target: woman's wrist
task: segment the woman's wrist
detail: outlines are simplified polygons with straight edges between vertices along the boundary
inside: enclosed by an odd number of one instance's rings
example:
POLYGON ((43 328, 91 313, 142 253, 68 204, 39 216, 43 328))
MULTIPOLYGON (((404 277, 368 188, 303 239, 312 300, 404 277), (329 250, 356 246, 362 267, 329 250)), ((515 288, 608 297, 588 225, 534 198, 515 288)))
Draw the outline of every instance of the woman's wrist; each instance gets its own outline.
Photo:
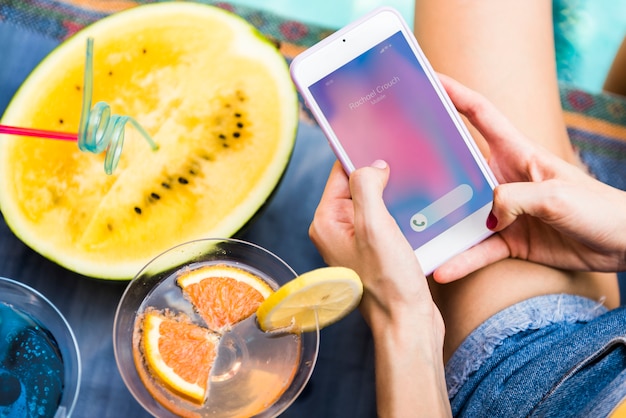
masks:
POLYGON ((425 357, 430 354, 433 360, 441 360, 441 354, 443 350, 443 346, 445 329, 441 316, 434 304, 431 312, 422 312, 414 308, 402 310, 397 309, 390 313, 370 316, 370 327, 375 341, 383 341, 397 344, 400 348, 407 347, 409 350, 414 349, 419 349, 425 357))
POLYGON ((397 319, 386 324, 379 323, 372 329, 374 340, 376 368, 377 397, 379 408, 379 416, 421 416, 415 411, 421 411, 428 416, 450 416, 450 411, 446 388, 443 361, 443 323, 440 316, 424 316, 420 317, 407 315, 402 319, 397 319))
POLYGON ((362 304, 361 308, 362 312, 374 335, 379 334, 386 337, 403 338, 406 332, 418 329, 429 330, 425 333, 433 337, 433 341, 440 339, 443 344, 444 325, 439 310, 431 299, 427 302, 420 303, 413 298, 411 302, 398 300, 392 303, 382 304, 377 301, 365 301, 366 307, 362 304))

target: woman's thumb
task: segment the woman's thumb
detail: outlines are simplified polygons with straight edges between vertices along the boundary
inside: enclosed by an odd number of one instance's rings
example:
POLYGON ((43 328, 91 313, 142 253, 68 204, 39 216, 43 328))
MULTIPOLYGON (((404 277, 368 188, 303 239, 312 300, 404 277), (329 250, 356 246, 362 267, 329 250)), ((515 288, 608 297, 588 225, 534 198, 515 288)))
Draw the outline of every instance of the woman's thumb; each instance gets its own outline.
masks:
POLYGON ((551 192, 549 186, 544 182, 517 182, 498 185, 494 190, 494 197, 492 210, 487 220, 487 227, 494 231, 500 231, 510 225, 520 216, 524 214, 542 218, 546 216, 546 202, 550 201, 551 192))
POLYGON ((350 177, 350 187, 356 214, 361 213, 367 218, 376 217, 379 211, 386 210, 382 198, 383 191, 387 184, 389 176, 389 166, 384 160, 376 160, 370 166, 361 168, 354 171, 350 177))

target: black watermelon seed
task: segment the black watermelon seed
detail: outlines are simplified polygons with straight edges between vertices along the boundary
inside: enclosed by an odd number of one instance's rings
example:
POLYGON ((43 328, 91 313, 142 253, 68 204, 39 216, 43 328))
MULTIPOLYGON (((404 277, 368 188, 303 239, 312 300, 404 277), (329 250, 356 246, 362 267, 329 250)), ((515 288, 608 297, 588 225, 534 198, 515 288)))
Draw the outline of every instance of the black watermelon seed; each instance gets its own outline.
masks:
POLYGON ((179 177, 178 180, 179 183, 182 184, 188 184, 189 182, 186 178, 182 177, 179 177))
POLYGON ((239 112, 235 113, 234 115, 236 118, 240 118, 242 116, 241 113, 237 113, 239 112))
POLYGON ((159 200, 160 199, 160 195, 159 195, 156 193, 152 192, 151 195, 152 198, 156 200, 159 200))
POLYGON ((234 134, 233 132, 233 136, 234 138, 238 138, 240 137, 240 133, 239 132, 235 132, 234 134))
POLYGON ((227 137, 223 134, 219 134, 219 138, 223 140, 227 139, 225 138, 227 137))
POLYGON ((134 211, 138 214, 141 214, 142 212, 141 208, 139 207, 134 207, 134 211))
POLYGON ((238 128, 243 128, 244 124, 240 122, 238 122, 237 125, 238 128))
POLYGON ((170 189, 171 187, 168 183, 164 182, 163 183, 162 181, 161 186, 166 189, 170 189))

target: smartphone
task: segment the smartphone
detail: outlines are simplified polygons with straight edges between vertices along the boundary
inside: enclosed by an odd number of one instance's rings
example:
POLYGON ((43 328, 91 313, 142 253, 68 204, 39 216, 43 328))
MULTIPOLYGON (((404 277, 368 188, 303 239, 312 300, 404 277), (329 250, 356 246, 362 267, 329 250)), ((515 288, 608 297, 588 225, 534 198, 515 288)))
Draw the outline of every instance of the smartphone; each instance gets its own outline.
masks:
POLYGON ((483 240, 491 234, 485 223, 492 205, 493 189, 497 182, 456 110, 420 48, 411 30, 399 13, 392 8, 382 7, 331 35, 295 57, 290 66, 291 76, 298 90, 326 136, 331 147, 348 173, 377 159, 386 160, 390 167, 390 179, 382 197, 389 211, 412 246, 425 274, 429 274, 446 260, 483 240))

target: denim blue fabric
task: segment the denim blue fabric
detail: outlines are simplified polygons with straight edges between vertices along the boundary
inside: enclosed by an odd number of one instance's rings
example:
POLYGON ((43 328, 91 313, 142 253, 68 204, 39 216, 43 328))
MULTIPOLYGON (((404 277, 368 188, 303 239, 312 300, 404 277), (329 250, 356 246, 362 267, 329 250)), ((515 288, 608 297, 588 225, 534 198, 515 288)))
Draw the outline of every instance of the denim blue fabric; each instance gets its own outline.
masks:
POLYGON ((446 376, 452 409, 454 416, 483 417, 515 417, 524 416, 559 417, 584 417, 607 416, 626 394, 626 307, 607 312, 598 302, 572 295, 549 295, 530 299, 508 308, 493 316, 480 326, 465 340, 446 365, 446 376))

